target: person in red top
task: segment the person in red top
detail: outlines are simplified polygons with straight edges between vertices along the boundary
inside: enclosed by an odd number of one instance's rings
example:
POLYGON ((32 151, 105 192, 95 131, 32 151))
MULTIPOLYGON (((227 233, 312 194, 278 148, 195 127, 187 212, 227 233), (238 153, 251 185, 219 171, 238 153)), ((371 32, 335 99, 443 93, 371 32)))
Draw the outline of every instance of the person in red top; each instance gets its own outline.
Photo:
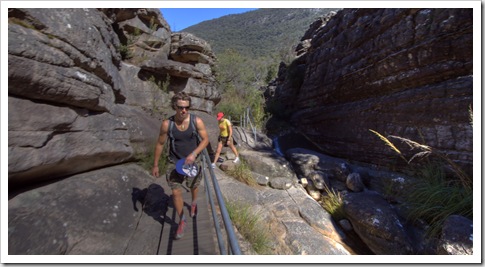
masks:
POLYGON ((236 148, 233 143, 232 134, 233 134, 231 122, 227 119, 224 118, 224 114, 223 112, 219 112, 217 116, 217 119, 219 123, 219 127, 220 133, 218 140, 218 144, 215 156, 214 161, 211 165, 212 168, 215 168, 215 164, 217 161, 221 152, 223 144, 229 146, 235 155, 236 157, 233 162, 238 164, 239 160, 239 157, 238 152, 236 148))

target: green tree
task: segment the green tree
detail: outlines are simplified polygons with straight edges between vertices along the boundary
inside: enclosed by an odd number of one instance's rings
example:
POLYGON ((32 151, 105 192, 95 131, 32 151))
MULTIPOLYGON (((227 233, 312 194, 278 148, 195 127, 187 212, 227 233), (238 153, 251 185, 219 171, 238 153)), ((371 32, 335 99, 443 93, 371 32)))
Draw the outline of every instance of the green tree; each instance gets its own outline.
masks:
POLYGON ((238 120, 248 106, 250 107, 257 127, 261 128, 265 116, 264 111, 264 104, 262 92, 258 89, 264 84, 268 70, 264 60, 255 60, 242 56, 237 50, 229 49, 218 55, 218 60, 215 68, 216 78, 219 88, 222 92, 222 99, 216 109, 223 112, 234 120, 238 120))

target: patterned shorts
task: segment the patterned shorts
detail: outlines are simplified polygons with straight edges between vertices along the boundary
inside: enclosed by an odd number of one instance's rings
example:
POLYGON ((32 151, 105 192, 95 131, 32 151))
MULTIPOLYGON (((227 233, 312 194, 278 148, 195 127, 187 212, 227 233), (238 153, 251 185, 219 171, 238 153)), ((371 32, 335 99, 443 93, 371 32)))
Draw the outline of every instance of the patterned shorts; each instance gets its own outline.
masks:
POLYGON ((196 161, 197 165, 199 169, 198 173, 196 177, 191 177, 182 175, 178 173, 175 169, 175 164, 171 163, 168 165, 167 172, 166 176, 168 184, 169 185, 171 189, 177 189, 182 187, 184 182, 185 182, 187 188, 193 189, 197 188, 200 184, 200 182, 202 177, 202 173, 201 161, 196 161))

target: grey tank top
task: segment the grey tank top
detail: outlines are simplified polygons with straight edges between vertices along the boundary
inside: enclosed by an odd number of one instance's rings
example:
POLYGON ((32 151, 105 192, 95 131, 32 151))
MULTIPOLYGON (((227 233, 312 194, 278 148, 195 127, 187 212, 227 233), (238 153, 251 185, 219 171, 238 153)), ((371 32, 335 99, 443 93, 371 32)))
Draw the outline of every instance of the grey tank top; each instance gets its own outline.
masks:
POLYGON ((175 162, 180 159, 186 157, 197 148, 197 137, 195 133, 198 129, 194 129, 195 123, 193 125, 192 120, 196 118, 191 114, 189 114, 191 122, 189 122, 189 126, 185 131, 181 131, 175 126, 175 122, 172 121, 173 124, 172 131, 174 146, 172 147, 176 150, 174 152, 171 145, 170 147, 170 156, 171 160, 175 162))

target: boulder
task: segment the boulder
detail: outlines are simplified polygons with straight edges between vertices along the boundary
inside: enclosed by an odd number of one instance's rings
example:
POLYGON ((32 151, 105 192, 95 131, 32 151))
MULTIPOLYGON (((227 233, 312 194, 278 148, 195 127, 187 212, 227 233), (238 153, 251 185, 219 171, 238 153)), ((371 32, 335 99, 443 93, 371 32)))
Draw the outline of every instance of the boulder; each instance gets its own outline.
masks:
POLYGON ((165 82, 166 77, 159 77, 143 71, 139 66, 129 64, 125 62, 121 62, 120 74, 123 78, 124 86, 122 91, 126 98, 125 105, 142 107, 148 111, 152 111, 154 116, 158 116, 171 111, 170 99, 167 91, 163 91, 163 82, 165 82), (136 79, 133 77, 141 77, 140 79, 136 79))
POLYGON ((341 242, 346 239, 345 233, 336 225, 331 215, 316 201, 307 195, 305 193, 302 189, 298 187, 294 187, 287 190, 292 199, 298 204, 299 210, 299 214, 307 223, 313 227, 319 232, 327 237, 331 238, 339 242, 341 242))
POLYGON ((365 188, 360 175, 359 173, 352 173, 347 177, 346 184, 349 189, 354 192, 360 192, 364 190, 365 188))
POLYGON ((227 172, 234 171, 236 168, 235 164, 231 161, 225 161, 219 165, 219 168, 224 171, 227 172))
POLYGON ((343 209, 346 217, 351 223, 356 233, 360 236, 363 241, 375 254, 382 255, 411 254, 413 253, 412 245, 396 213, 393 209, 391 205, 386 202, 379 194, 371 191, 366 191, 358 193, 349 193, 344 196, 343 209))
POLYGON ((309 178, 310 173, 311 173, 315 170, 315 166, 319 163, 319 158, 315 155, 308 151, 306 151, 310 153, 304 153, 298 149, 293 150, 291 149, 286 152, 286 155, 291 163, 297 175, 301 177, 309 178))
POLYGON ((9 186, 14 187, 82 172, 108 165, 118 164, 131 158, 133 153, 130 143, 130 136, 127 125, 122 119, 107 113, 95 114, 90 115, 84 110, 66 107, 60 107, 9 97, 9 186))
POLYGON ((444 221, 443 225, 442 234, 439 243, 438 250, 438 254, 445 255, 473 255, 473 221, 470 220, 462 216, 456 215, 451 215, 444 221))
POLYGON ((258 184, 263 186, 267 186, 269 183, 269 178, 268 176, 264 176, 257 173, 253 172, 253 176, 258 184))
MULTIPOLYGON (((161 208, 167 204, 168 197, 161 187, 155 183, 152 176, 135 164, 126 164, 83 173, 31 190, 20 193, 9 200, 8 211, 8 223, 9 227, 8 238, 8 255, 20 255, 24 254, 35 255, 69 254, 74 255, 86 254, 107 255, 123 255, 136 229, 137 223, 142 211, 136 207, 141 194, 131 194, 144 189, 148 192, 155 190, 161 199, 157 200, 151 199, 147 203, 159 203, 161 208)), ((145 209, 156 212, 152 205, 144 205, 145 209)))
POLYGON ((245 150, 241 150, 240 154, 244 159, 250 167, 251 170, 253 171, 269 177, 284 177, 289 178, 295 183, 299 182, 296 175, 291 169, 288 161, 282 157, 272 152, 245 150))
POLYGON ((314 171, 310 173, 309 172, 308 178, 312 181, 315 188, 319 190, 323 190, 325 186, 325 185, 329 185, 329 180, 328 176, 324 173, 320 171, 314 171))
POLYGON ((189 63, 200 63, 207 64, 213 66, 215 62, 215 57, 213 53, 209 43, 204 40, 199 38, 193 34, 184 32, 178 33, 172 33, 171 40, 172 44, 171 46, 170 57, 175 60, 180 62, 189 63))
POLYGON ((330 156, 317 151, 305 148, 297 147, 292 148, 288 148, 286 151, 286 155, 289 159, 291 163, 296 172, 300 175, 307 178, 311 173, 315 171, 319 171, 319 173, 325 173, 328 178, 333 178, 345 182, 349 173, 350 175, 351 169, 348 161, 330 156))
POLYGON ((152 74, 145 74, 150 77, 161 77, 159 79, 162 84, 165 79, 170 79, 170 85, 166 88, 176 93, 176 92, 185 91, 192 97, 192 109, 203 111, 207 113, 211 113, 213 108, 220 100, 221 96, 215 85, 215 82, 211 75, 201 72, 199 68, 187 63, 183 63, 165 59, 162 57, 156 57, 143 62, 140 66, 143 70, 152 74))
POLYGON ((306 187, 306 190, 309 195, 315 200, 317 201, 321 199, 321 193, 315 186, 313 180, 311 180, 311 179, 307 181, 308 183, 306 187))
POLYGON ((292 180, 289 179, 284 177, 274 177, 270 179, 269 184, 272 188, 276 189, 283 190, 289 189, 292 185, 292 180))

